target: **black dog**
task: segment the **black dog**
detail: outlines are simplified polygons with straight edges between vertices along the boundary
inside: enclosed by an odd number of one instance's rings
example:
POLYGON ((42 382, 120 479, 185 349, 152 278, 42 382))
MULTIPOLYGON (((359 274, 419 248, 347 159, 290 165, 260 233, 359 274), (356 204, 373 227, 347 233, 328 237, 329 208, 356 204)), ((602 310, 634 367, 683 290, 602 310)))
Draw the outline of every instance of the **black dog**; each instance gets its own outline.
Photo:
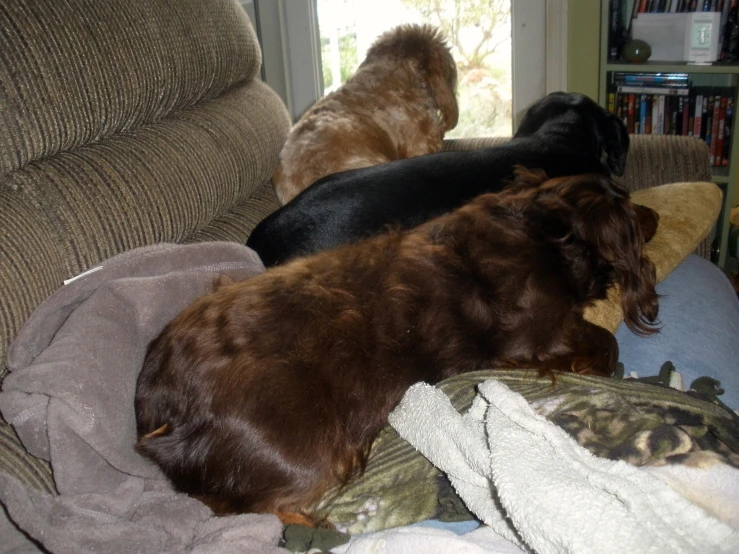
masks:
POLYGON ((482 193, 499 191, 512 179, 516 165, 542 169, 550 177, 590 173, 623 175, 630 138, 623 122, 583 94, 557 92, 550 94, 530 107, 514 137, 500 146, 468 151, 436 153, 326 176, 310 186, 286 205, 263 220, 253 231, 246 244, 259 254, 266 267, 277 265, 291 259, 374 235, 389 227, 412 228, 436 216, 453 210, 482 193))

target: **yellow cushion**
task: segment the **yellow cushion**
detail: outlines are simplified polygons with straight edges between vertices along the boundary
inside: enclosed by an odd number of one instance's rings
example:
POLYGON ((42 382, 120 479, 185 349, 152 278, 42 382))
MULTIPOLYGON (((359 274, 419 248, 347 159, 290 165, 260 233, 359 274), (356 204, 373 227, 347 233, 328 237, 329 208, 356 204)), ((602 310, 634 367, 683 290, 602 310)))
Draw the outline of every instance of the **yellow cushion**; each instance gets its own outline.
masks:
MULTIPOLYGON (((653 209, 659 213, 660 219, 656 234, 646 246, 646 253, 656 266, 657 280, 659 283, 690 254, 710 232, 717 220, 722 204, 722 192, 716 184, 705 182, 685 182, 668 184, 636 191, 631 194, 633 202, 653 209)), ((616 286, 609 291, 608 298, 597 303, 585 311, 585 319, 615 333, 623 317, 620 302, 620 293, 616 286)))

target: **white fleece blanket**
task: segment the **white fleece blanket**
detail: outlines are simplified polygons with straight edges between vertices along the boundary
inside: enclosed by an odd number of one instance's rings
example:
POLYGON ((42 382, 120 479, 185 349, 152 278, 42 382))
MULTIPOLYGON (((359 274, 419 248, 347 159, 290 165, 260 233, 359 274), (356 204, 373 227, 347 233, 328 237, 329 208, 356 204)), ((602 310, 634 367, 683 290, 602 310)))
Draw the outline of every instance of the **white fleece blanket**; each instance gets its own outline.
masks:
POLYGON ((405 528, 357 538, 337 551, 357 554, 363 552, 438 552, 440 538, 447 552, 513 552, 605 554, 640 553, 739 553, 739 471, 719 463, 707 470, 684 467, 638 468, 623 462, 597 458, 580 446, 564 431, 536 413, 521 396, 492 379, 479 385, 479 392, 468 413, 461 416, 441 391, 424 383, 413 386, 390 417, 391 425, 433 463, 447 474, 458 493, 475 515, 489 527, 459 537, 444 531, 405 528), (433 542, 423 542, 429 532, 435 535, 433 542))

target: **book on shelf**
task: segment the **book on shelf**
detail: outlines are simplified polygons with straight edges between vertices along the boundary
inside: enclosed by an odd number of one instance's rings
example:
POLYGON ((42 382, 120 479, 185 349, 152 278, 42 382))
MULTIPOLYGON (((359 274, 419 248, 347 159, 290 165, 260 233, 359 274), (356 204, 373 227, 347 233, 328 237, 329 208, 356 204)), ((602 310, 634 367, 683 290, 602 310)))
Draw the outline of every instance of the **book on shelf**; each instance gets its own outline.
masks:
POLYGON ((608 60, 619 60, 622 43, 622 18, 621 14, 622 4, 622 0, 609 0, 608 9, 608 60))
POLYGON ((730 147, 732 133, 732 129, 734 106, 734 96, 730 94, 727 98, 727 104, 724 123, 724 139, 722 157, 722 166, 726 167, 729 165, 730 147))
POLYGON ((619 85, 615 88, 617 92, 625 93, 648 94, 668 94, 680 96, 687 96, 690 91, 688 87, 665 87, 655 86, 633 85, 619 85))
POLYGON ((709 147, 709 158, 711 155, 712 150, 711 147, 713 123, 714 117, 713 118, 714 94, 708 94, 704 102, 706 106, 703 117, 705 123, 702 136, 703 139, 709 147))
POLYGON ((617 71, 612 73, 612 79, 614 83, 621 85, 642 86, 663 85, 667 85, 671 87, 688 87, 690 84, 689 73, 670 73, 660 72, 656 73, 638 72, 629 73, 617 71))
POLYGON ((731 0, 635 0, 635 5, 637 5, 637 13, 682 13, 705 12, 721 12, 725 9, 729 9, 726 5, 731 3, 731 0))
POLYGON ((720 96, 720 104, 717 112, 718 122, 716 125, 716 147, 713 154, 713 165, 719 167, 723 165, 725 131, 726 123, 726 103, 728 99, 726 96, 720 96))
POLYGON ((737 92, 736 87, 709 86, 693 86, 686 74, 625 74, 621 72, 612 72, 607 99, 608 109, 619 116, 624 122, 630 134, 659 134, 693 136, 701 138, 708 146, 712 165, 716 167, 728 166, 735 100, 737 92))

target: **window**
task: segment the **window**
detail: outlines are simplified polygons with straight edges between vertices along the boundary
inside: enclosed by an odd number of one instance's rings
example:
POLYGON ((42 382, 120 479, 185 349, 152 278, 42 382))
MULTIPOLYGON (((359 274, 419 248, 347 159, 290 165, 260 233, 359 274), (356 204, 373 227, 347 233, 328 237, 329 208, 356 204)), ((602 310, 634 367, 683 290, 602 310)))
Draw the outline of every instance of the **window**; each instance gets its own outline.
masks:
POLYGON ((565 89, 566 79, 566 0, 517 0, 513 3, 497 0, 245 0, 241 2, 253 17, 263 50, 263 78, 282 96, 295 120, 324 93, 324 81, 328 92, 334 86, 336 77, 347 76, 361 59, 363 50, 381 31, 403 22, 424 20, 439 25, 439 16, 450 16, 431 10, 436 4, 445 4, 459 9, 467 5, 467 12, 482 5, 509 7, 509 20, 493 31, 475 27, 471 17, 465 19, 456 48, 473 48, 477 35, 489 34, 487 48, 494 50, 479 65, 464 60, 464 52, 454 51, 455 59, 463 65, 459 77, 460 125, 447 136, 511 135, 511 118, 516 122, 528 105, 549 91, 565 89), (342 41, 346 51, 343 61, 341 55, 342 41), (510 85, 506 84, 506 73, 511 77, 510 85), (354 48, 357 60, 350 60, 354 48), (331 48, 332 43, 340 45, 338 50, 331 48), (419 7, 426 8, 425 18, 419 7), (491 67, 494 60, 499 68, 491 67))
POLYGON ((481 136, 505 136, 511 133, 512 86, 511 81, 511 0, 317 0, 317 15, 320 37, 324 95, 339 87, 354 73, 365 56, 366 51, 379 35, 397 25, 407 23, 431 23, 442 30, 452 51, 458 70, 458 96, 460 108, 460 118, 456 127, 448 133, 448 137, 481 136))

